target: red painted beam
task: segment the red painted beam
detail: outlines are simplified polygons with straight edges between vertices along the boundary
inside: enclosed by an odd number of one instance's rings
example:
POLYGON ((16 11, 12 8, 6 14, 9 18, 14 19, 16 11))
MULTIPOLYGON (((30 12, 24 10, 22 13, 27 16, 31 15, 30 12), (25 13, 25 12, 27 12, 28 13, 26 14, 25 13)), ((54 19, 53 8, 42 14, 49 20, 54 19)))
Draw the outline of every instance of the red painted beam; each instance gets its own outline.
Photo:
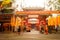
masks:
POLYGON ((52 13, 60 14, 60 11, 17 11, 16 14, 54 14, 52 13))

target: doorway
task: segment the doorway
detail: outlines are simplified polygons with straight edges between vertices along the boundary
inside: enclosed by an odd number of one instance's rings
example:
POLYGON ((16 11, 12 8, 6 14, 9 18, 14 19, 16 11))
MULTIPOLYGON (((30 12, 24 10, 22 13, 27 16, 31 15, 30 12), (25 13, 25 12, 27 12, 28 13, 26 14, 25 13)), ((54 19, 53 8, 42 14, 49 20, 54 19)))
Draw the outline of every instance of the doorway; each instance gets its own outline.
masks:
POLYGON ((35 29, 36 25, 37 24, 31 24, 31 28, 34 29, 35 29))

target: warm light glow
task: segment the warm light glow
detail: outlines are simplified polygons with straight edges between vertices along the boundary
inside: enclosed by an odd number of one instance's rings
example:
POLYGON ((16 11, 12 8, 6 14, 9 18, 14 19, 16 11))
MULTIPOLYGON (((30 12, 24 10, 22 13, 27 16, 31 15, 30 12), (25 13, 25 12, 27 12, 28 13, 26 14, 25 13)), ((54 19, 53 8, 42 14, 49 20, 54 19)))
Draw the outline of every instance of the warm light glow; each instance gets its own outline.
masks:
POLYGON ((28 19, 31 21, 37 21, 39 19, 31 18, 33 19, 28 19))
POLYGON ((39 15, 28 15, 29 18, 38 18, 39 15))

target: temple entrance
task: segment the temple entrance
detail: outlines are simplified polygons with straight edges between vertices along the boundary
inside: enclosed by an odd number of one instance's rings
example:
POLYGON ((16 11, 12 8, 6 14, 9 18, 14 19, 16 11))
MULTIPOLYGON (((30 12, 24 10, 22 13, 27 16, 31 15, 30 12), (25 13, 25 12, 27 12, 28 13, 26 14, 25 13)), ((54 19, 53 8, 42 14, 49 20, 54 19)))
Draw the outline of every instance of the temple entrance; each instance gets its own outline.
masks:
POLYGON ((16 26, 20 26, 22 31, 23 29, 26 30, 31 31, 32 29, 37 30, 41 29, 39 28, 41 23, 44 22, 42 23, 46 22, 45 19, 46 21, 46 16, 44 15, 17 15, 16 18, 16 26))
POLYGON ((36 25, 37 24, 31 24, 31 28, 34 29, 35 29, 36 25))

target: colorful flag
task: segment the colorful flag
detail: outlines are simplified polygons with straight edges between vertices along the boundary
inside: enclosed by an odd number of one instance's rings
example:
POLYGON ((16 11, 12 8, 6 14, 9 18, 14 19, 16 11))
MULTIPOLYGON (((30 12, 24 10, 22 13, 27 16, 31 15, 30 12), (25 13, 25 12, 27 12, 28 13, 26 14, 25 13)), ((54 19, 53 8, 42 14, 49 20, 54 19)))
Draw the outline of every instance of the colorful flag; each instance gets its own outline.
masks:
POLYGON ((1 5, 2 7, 7 6, 5 5, 11 3, 11 0, 3 0, 2 4, 1 5))
POLYGON ((3 0, 2 4, 9 4, 11 1, 12 0, 3 0))

